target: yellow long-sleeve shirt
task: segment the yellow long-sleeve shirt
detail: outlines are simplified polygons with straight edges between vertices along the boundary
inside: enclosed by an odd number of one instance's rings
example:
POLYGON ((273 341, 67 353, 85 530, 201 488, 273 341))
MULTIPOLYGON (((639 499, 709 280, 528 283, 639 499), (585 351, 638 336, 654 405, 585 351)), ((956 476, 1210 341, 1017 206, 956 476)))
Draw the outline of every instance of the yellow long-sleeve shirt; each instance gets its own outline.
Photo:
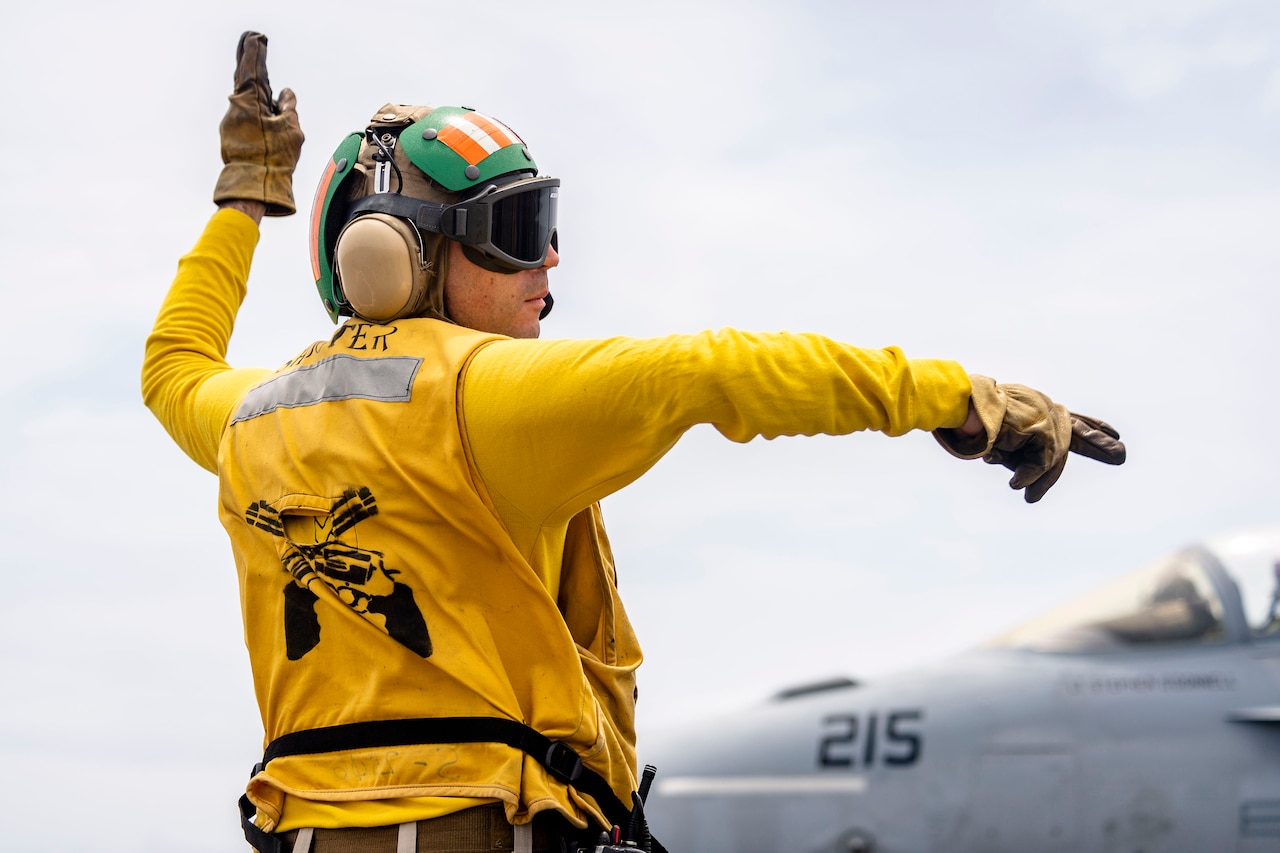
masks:
MULTIPOLYGON (((474 358, 462 383, 462 416, 480 474, 515 542, 548 582, 553 594, 558 552, 555 536, 578 510, 634 481, 666 453, 690 426, 709 422, 730 439, 745 442, 756 436, 842 434, 870 428, 891 435, 960 425, 965 420, 970 387, 966 372, 953 361, 907 359, 896 349, 860 349, 813 334, 759 334, 725 330, 648 339, 554 340, 507 340, 485 347, 474 358)), ((224 429, 242 395, 272 372, 261 368, 233 368, 224 360, 235 317, 244 295, 257 232, 252 220, 235 210, 216 212, 195 249, 180 261, 178 274, 148 339, 142 377, 144 400, 182 449, 201 466, 216 473, 217 449, 224 429)))
MULTIPOLYGON (((966 373, 954 362, 905 359, 897 349, 862 350, 815 335, 755 334, 729 330, 651 339, 555 340, 498 340, 479 348, 460 379, 459 421, 471 449, 475 468, 513 544, 555 598, 558 593, 566 529, 572 516, 644 474, 693 424, 710 423, 733 441, 793 434, 841 434, 869 428, 895 435, 911 430, 958 426, 966 417, 970 387, 966 373)), ((246 393, 273 371, 230 367, 224 358, 236 314, 244 297, 257 231, 251 219, 236 211, 218 211, 192 252, 185 256, 148 340, 143 369, 143 398, 184 451, 206 469, 217 472, 218 448, 233 414, 246 393)), ((361 825, 401 822, 442 813, 439 802, 425 799, 308 805, 291 800, 291 808, 278 827, 361 825)), ((338 335, 356 336, 369 326, 353 319, 338 335)))

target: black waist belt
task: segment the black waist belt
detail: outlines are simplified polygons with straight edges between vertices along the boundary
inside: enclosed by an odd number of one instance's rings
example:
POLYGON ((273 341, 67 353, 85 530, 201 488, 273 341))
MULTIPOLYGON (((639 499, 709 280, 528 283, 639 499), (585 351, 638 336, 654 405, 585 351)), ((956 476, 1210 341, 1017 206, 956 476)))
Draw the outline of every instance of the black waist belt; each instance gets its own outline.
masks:
MULTIPOLYGON (((522 723, 510 719, 483 717, 452 717, 448 718, 420 718, 353 723, 294 732, 277 738, 268 745, 261 763, 254 767, 254 776, 275 758, 351 750, 413 745, 466 743, 500 743, 520 750, 536 759, 554 778, 593 798, 613 825, 626 827, 631 815, 631 808, 623 804, 603 777, 583 764, 579 756, 567 745, 550 739, 522 723)), ((279 836, 263 831, 252 822, 257 809, 245 795, 239 800, 245 839, 261 853, 284 853, 279 836)))

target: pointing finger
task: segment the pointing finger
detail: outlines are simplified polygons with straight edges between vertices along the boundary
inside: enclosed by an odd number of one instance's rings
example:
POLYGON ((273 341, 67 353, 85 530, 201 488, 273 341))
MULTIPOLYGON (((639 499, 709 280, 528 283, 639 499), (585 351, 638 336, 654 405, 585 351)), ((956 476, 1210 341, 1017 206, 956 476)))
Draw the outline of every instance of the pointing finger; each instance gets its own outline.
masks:
POLYGON ((1127 453, 1125 446, 1119 439, 1119 432, 1103 421, 1071 413, 1072 430, 1069 448, 1073 452, 1106 464, 1119 465, 1124 463, 1127 453))
POLYGON ((247 30, 241 37, 237 49, 237 64, 235 78, 235 93, 240 94, 254 92, 259 103, 270 112, 274 110, 266 63, 267 39, 265 35, 247 30))

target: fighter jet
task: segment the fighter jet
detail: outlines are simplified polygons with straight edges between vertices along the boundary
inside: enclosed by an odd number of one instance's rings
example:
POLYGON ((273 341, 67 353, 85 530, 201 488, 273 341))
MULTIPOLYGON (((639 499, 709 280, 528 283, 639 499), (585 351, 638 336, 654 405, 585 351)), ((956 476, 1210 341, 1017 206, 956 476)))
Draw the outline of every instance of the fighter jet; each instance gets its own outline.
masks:
POLYGON ((756 708, 673 731, 644 744, 645 756, 660 769, 645 808, 652 831, 668 849, 709 853, 899 853, 984 851, 1147 851, 1280 851, 1280 527, 1234 534, 1166 557, 940 665, 866 684, 843 679, 786 690, 756 708))

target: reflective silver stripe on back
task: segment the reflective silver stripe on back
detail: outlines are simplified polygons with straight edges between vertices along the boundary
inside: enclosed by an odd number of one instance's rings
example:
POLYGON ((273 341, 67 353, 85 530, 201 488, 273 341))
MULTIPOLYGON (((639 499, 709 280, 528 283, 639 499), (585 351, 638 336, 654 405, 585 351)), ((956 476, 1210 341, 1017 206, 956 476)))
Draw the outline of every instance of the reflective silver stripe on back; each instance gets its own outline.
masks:
POLYGON ((233 424, 267 414, 279 408, 295 408, 331 401, 354 399, 366 399, 387 402, 409 402, 411 395, 412 382, 422 362, 422 358, 404 357, 362 358, 346 355, 335 355, 314 364, 300 367, 266 381, 248 392, 232 420, 233 424))

